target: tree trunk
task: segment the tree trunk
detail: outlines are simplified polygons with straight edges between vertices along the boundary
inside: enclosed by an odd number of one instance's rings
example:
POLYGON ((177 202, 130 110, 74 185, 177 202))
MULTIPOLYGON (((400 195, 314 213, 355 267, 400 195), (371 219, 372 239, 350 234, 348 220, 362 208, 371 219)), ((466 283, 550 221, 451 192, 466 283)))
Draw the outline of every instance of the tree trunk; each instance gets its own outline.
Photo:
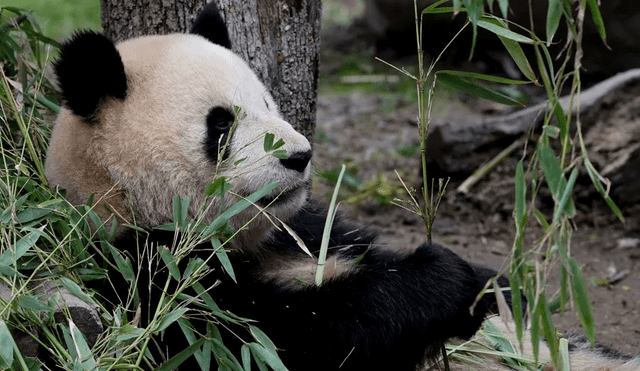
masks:
MULTIPOLYGON (((258 75, 278 103, 285 119, 307 138, 311 138, 315 127, 321 6, 321 0, 214 0, 227 24, 234 52, 242 56, 258 75)), ((101 0, 102 23, 105 35, 117 41, 141 35, 187 32, 199 11, 208 0, 192 0, 176 2, 163 0, 101 0)))

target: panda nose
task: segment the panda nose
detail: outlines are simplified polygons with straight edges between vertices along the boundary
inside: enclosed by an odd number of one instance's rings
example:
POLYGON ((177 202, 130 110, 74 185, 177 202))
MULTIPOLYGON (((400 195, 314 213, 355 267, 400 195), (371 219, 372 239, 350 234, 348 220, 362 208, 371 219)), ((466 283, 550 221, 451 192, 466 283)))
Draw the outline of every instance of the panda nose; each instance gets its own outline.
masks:
POLYGON ((284 159, 280 159, 281 164, 285 167, 289 169, 295 170, 299 172, 304 172, 312 156, 312 151, 311 150, 304 152, 295 152, 288 155, 288 158, 284 159))

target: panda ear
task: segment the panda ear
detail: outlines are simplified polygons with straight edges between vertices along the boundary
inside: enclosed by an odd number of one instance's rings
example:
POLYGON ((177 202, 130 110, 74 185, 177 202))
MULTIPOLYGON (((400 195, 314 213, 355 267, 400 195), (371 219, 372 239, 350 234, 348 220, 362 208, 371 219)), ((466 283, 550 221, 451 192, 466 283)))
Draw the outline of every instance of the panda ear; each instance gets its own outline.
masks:
POLYGON ((103 35, 99 33, 89 31, 76 34, 62 46, 59 57, 54 67, 64 105, 76 115, 84 118, 87 123, 94 123, 99 109, 104 100, 108 98, 113 98, 123 101, 127 96, 127 79, 121 57, 113 42, 103 35))
POLYGON ((218 9, 213 1, 212 1, 203 8, 197 17, 191 30, 190 33, 202 36, 211 42, 217 44, 231 50, 231 44, 226 25, 220 14, 218 9))

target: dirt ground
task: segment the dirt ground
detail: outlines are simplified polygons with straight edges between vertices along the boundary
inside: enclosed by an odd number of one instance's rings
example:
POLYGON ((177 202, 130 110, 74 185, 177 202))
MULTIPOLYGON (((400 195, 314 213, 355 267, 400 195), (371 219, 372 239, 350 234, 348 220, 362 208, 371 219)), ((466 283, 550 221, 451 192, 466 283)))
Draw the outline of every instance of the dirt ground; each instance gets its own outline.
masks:
MULTIPOLYGON (((571 243, 571 254, 583 267, 583 272, 587 281, 596 324, 596 340, 610 345, 616 349, 634 354, 640 354, 640 230, 639 205, 620 205, 626 217, 625 225, 618 221, 587 183, 577 185, 575 229, 571 243)), ((321 94, 318 106, 318 116, 315 141, 315 169, 320 173, 337 167, 344 163, 365 182, 381 174, 392 184, 398 184, 395 173, 396 169, 409 186, 417 187, 419 183, 419 153, 407 157, 399 154, 399 149, 419 145, 416 123, 417 107, 401 98, 390 98, 388 94, 364 93, 321 94)), ((523 152, 516 152, 473 188, 467 197, 455 191, 461 181, 451 181, 440 208, 434 230, 433 241, 447 246, 466 259, 499 269, 505 264, 513 242, 515 226, 512 219, 515 164, 523 152)), ((353 205, 341 202, 340 209, 348 213, 350 217, 371 225, 381 232, 380 243, 395 246, 415 246, 425 241, 424 225, 418 217, 395 205, 383 205, 372 199, 353 205)), ((557 314, 554 319, 560 331, 581 331, 579 321, 572 308, 563 315, 557 314)), ((628 120, 630 125, 640 125, 637 121, 637 104, 629 95, 626 110, 617 105, 614 117, 618 120, 628 120)), ((525 241, 531 247, 542 234, 535 224, 531 223, 525 241)), ((328 182, 317 181, 314 188, 319 197, 325 197, 332 189, 328 182)), ((472 114, 481 114, 477 108, 467 106, 443 112, 445 116, 458 116, 467 109, 472 114)))

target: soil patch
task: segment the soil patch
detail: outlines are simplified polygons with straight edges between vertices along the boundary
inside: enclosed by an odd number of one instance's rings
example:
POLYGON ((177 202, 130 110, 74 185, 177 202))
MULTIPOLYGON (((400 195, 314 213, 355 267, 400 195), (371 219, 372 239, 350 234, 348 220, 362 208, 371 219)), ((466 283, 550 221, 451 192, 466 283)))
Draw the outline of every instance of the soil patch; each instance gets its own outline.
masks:
MULTIPOLYGON (((419 141, 416 125, 417 109, 403 100, 390 98, 386 95, 369 93, 363 94, 321 95, 318 104, 318 116, 315 141, 315 165, 319 173, 334 169, 346 162, 351 172, 364 181, 388 182, 394 192, 402 189, 395 173, 398 172, 408 186, 418 188, 420 181, 419 141)), ((640 354, 640 209, 638 204, 621 204, 626 220, 625 224, 618 222, 587 181, 578 184, 576 205, 579 215, 575 219, 575 229, 571 243, 571 254, 583 267, 584 276, 587 280, 596 323, 596 340, 610 345, 614 348, 634 354, 640 354)), ((472 188, 468 195, 457 194, 455 190, 460 181, 452 181, 441 205, 433 236, 435 242, 445 245, 466 259, 500 270, 507 260, 512 245, 515 227, 512 220, 515 165, 523 153, 518 151, 472 188)), ((419 218, 398 206, 382 204, 374 199, 367 199, 354 205, 342 203, 340 208, 348 213, 350 217, 371 225, 381 232, 380 243, 400 249, 406 246, 415 246, 426 241, 424 226, 419 218)), ((640 91, 632 89, 616 96, 618 104, 601 106, 598 112, 598 125, 607 125, 606 118, 637 126, 637 97, 640 91)), ((554 316, 560 331, 581 331, 575 311, 571 309, 564 314, 554 316)), ((318 197, 324 197, 332 191, 331 185, 324 181, 317 181, 314 188, 318 197)), ((532 223, 527 236, 527 243, 532 245, 543 233, 532 223)), ((475 114, 483 114, 476 109, 466 106, 452 110, 451 115, 455 116, 466 110, 475 114)), ((349 190, 342 190, 343 194, 348 196, 349 190)))

